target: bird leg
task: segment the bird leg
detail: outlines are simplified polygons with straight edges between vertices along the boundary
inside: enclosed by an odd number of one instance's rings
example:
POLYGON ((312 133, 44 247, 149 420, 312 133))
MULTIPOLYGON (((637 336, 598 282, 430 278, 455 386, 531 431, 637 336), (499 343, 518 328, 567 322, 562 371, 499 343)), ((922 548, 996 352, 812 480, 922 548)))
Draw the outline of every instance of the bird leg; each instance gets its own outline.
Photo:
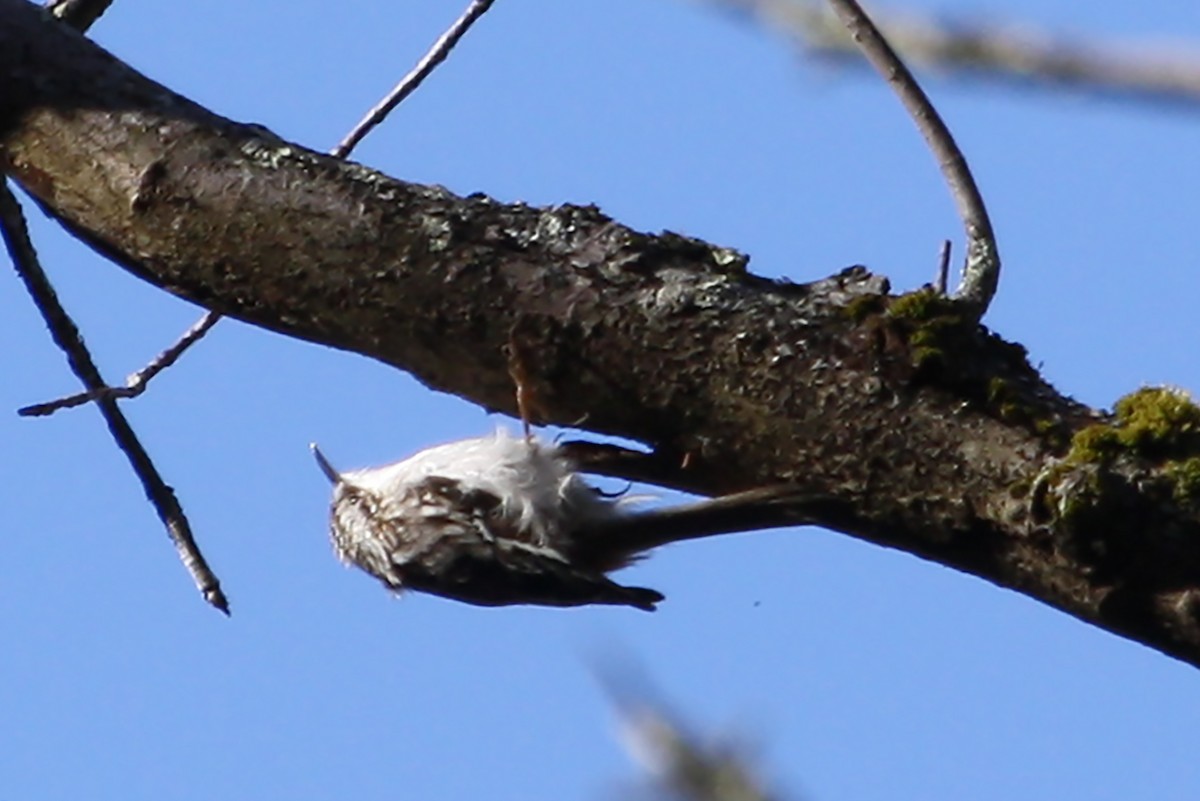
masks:
POLYGON ((532 360, 532 343, 522 340, 520 336, 522 318, 515 322, 510 332, 506 349, 508 360, 508 372, 514 383, 517 407, 526 440, 533 442, 532 422, 535 415, 540 419, 546 419, 547 416, 533 387, 533 383, 528 366, 532 360))

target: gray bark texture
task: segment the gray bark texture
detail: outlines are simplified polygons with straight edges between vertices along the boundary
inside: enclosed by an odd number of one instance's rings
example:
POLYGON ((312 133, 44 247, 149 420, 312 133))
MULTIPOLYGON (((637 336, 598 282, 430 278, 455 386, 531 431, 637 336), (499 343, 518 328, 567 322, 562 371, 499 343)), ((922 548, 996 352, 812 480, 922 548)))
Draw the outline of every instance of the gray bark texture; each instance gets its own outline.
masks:
POLYGON ((512 414, 517 410, 510 367, 515 353, 536 401, 537 418, 643 442, 648 453, 579 446, 591 469, 711 495, 784 482, 794 483, 819 500, 804 512, 827 527, 971 573, 1200 666, 1200 526, 1195 407, 1170 392, 1144 393, 1123 417, 1090 410, 1051 388, 1013 346, 957 313, 956 304, 929 291, 890 296, 886 281, 857 266, 810 284, 779 283, 748 274, 741 254, 687 237, 631 231, 592 207, 533 208, 406 183, 282 140, 264 129, 221 118, 144 77, 24 0, 0 0, 0 156, 5 172, 73 233, 126 269, 166 291, 260 327, 369 356, 411 373, 427 385, 512 414))

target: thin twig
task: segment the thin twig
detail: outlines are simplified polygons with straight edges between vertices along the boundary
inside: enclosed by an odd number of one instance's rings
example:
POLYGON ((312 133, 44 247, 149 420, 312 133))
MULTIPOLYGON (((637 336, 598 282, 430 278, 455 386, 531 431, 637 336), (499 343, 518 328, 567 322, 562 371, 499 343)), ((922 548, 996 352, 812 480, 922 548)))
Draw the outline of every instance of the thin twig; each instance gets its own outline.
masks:
POLYGON ((949 130, 919 85, 856 0, 828 0, 868 60, 884 78, 902 102, 933 153, 953 197, 966 231, 967 247, 962 279, 955 295, 978 319, 985 313, 998 285, 1000 261, 993 230, 984 202, 962 153, 949 130))
POLYGON ((46 8, 58 19, 79 31, 86 31, 108 8, 113 0, 49 0, 46 4, 46 8))
POLYGON ((428 76, 448 55, 474 23, 492 6, 494 0, 472 0, 467 9, 442 35, 418 63, 393 89, 382 101, 373 108, 331 152, 334 157, 345 158, 360 141, 425 80, 428 76))
MULTIPOLYGON (((102 390, 107 386, 91 357, 76 326, 60 303, 48 278, 41 267, 29 235, 23 212, 6 183, 0 183, 0 230, 15 268, 44 319, 55 342, 66 355, 71 369, 91 391, 102 390)), ((229 607, 218 580, 209 567, 195 542, 185 515, 172 489, 164 481, 113 398, 101 396, 96 402, 118 447, 124 452, 166 528, 183 563, 206 601, 228 615, 229 607)))
POLYGON ((23 416, 45 416, 61 409, 76 407, 102 398, 125 399, 137 397, 144 392, 149 381, 160 372, 175 363, 185 350, 205 335, 221 317, 220 313, 210 311, 193 324, 179 339, 142 369, 128 377, 124 387, 104 387, 98 390, 91 390, 51 401, 20 408, 17 413, 23 416))

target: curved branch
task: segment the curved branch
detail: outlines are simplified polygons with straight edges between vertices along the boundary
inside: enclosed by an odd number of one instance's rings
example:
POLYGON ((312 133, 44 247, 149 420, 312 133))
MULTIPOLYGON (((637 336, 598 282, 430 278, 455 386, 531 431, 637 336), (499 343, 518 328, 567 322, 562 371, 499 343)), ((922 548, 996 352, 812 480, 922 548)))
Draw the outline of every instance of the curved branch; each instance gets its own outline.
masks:
POLYGON ((993 229, 983 200, 965 158, 947 127, 918 83, 856 0, 828 0, 844 23, 866 58, 884 78, 902 102, 933 153, 950 190, 965 228, 967 247, 962 279, 954 297, 970 308, 975 320, 982 317, 997 289, 1000 271, 1000 259, 993 229))
POLYGON ((630 230, 591 207, 532 208, 395 180, 216 116, 137 74, 81 37, 47 22, 22 0, 0 0, 0 147, 5 169, 72 232, 144 280, 217 311, 292 336, 360 353, 408 371, 427 385, 509 413, 516 412, 506 348, 520 320, 525 382, 549 421, 647 443, 647 456, 610 458, 607 469, 619 475, 638 471, 688 491, 710 495, 787 482, 810 498, 816 524, 960 569, 1030 596, 1092 623, 1200 666, 1200 443, 1191 438, 1164 449, 1134 422, 1182 419, 1181 431, 1200 431, 1200 412, 1169 393, 1150 398, 1148 411, 1130 403, 1112 420, 1054 391, 1028 363, 1023 350, 988 333, 956 303, 930 291, 891 297, 885 280, 856 267, 802 286, 756 278, 735 251, 669 233, 650 235, 630 230))

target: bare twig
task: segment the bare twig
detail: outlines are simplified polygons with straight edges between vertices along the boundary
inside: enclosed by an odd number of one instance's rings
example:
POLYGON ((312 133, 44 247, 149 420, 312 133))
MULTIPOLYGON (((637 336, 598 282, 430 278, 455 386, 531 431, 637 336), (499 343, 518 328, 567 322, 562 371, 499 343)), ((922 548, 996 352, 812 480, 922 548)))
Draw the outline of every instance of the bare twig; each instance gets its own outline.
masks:
MULTIPOLYGON (((59 302, 53 288, 41 267, 29 235, 22 210, 6 184, 0 184, 0 230, 15 268, 44 319, 56 344, 64 351, 72 370, 92 392, 103 390, 107 386, 84 344, 80 332, 59 302)), ((183 563, 205 600, 223 612, 229 614, 228 602, 216 577, 207 564, 192 536, 189 524, 173 491, 164 481, 113 398, 101 395, 96 402, 118 446, 125 454, 142 483, 146 494, 166 527, 183 563)))
POLYGON ((61 409, 76 407, 101 398, 124 399, 136 397, 144 392, 149 381, 160 372, 175 363, 185 350, 205 335, 221 317, 220 313, 210 311, 194 323, 180 338, 145 367, 128 377, 124 387, 103 387, 98 390, 91 390, 51 401, 20 408, 17 413, 23 416, 45 416, 61 409))
POLYGON ((977 319, 985 313, 998 285, 1000 261, 993 230, 984 202, 962 153, 949 130, 921 88, 856 0, 828 0, 868 60, 885 79, 902 102, 933 153, 951 192, 966 231, 967 245, 962 279, 955 295, 977 319))
POLYGON ((373 108, 331 152, 334 157, 345 158, 359 142, 424 81, 427 76, 442 62, 470 28, 492 5, 495 0, 473 0, 460 17, 447 29, 418 63, 393 89, 382 101, 373 108))
MULTIPOLYGON (((910 63, 953 77, 1001 81, 1028 87, 1067 90, 1126 101, 1163 103, 1200 109, 1200 54, 1192 47, 1092 41, 1055 34, 1023 24, 1011 24, 989 20, 980 23, 958 20, 946 21, 931 17, 908 13, 875 19, 889 41, 910 63)), ((842 25, 813 0, 702 0, 707 4, 753 14, 769 25, 789 35, 806 53, 860 64, 857 45, 847 37, 842 25)))
POLYGON ((48 0, 46 7, 57 18, 79 31, 86 31, 108 8, 113 0, 48 0))

